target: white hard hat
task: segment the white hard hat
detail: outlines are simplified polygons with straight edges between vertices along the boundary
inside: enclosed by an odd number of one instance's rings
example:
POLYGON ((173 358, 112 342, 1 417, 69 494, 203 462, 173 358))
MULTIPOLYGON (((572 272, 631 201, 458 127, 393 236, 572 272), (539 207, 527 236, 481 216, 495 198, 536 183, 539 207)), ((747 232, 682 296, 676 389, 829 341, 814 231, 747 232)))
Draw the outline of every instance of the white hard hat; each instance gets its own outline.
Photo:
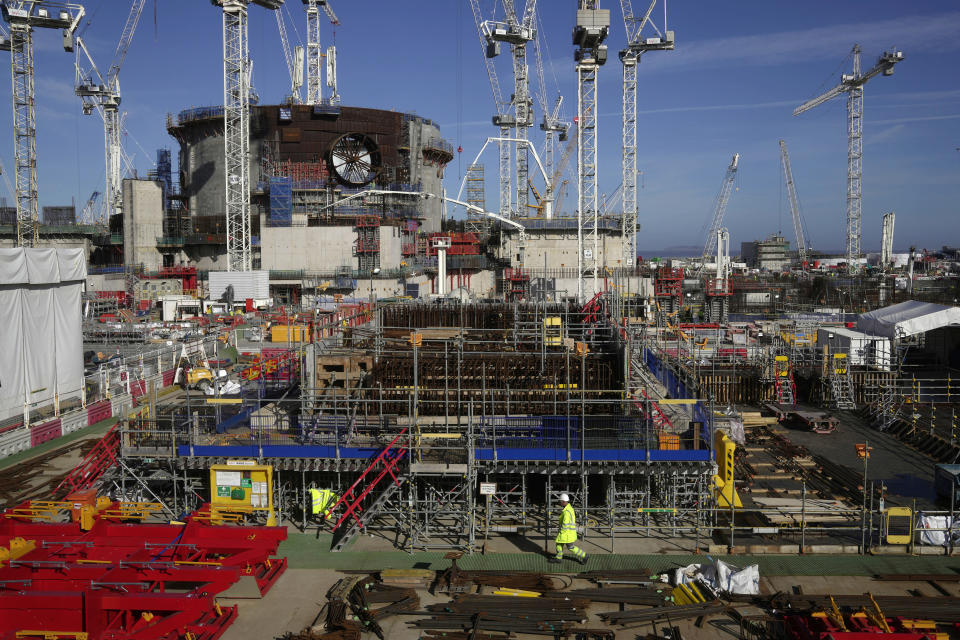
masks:
POLYGON ((559 499, 562 502, 570 502, 569 494, 565 493, 561 493, 559 499))

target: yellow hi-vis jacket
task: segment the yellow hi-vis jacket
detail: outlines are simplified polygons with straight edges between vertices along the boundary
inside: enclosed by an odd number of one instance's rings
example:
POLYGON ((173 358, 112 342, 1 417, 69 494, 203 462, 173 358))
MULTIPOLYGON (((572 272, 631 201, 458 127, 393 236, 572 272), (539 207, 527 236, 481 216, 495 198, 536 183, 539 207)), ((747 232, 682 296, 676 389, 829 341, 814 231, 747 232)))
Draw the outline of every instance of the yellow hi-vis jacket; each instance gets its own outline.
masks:
POLYGON ((576 519, 574 510, 571 504, 568 503, 561 512, 559 524, 559 530, 555 542, 558 544, 569 544, 577 541, 576 519))
POLYGON ((322 513, 324 518, 328 517, 330 512, 335 505, 338 499, 336 493, 331 490, 325 489, 312 489, 309 490, 311 498, 311 513, 315 516, 322 513))

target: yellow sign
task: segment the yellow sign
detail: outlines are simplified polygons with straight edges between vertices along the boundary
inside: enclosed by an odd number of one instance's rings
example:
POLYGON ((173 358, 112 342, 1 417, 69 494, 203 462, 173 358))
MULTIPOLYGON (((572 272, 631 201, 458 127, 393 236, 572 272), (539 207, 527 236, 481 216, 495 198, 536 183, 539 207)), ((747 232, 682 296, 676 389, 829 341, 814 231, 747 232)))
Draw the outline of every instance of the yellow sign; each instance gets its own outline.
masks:
POLYGON ((230 465, 211 465, 210 470, 210 482, 211 490, 210 503, 213 511, 218 508, 241 508, 256 511, 264 511, 268 513, 267 526, 275 525, 272 490, 272 466, 253 464, 232 464, 230 465))

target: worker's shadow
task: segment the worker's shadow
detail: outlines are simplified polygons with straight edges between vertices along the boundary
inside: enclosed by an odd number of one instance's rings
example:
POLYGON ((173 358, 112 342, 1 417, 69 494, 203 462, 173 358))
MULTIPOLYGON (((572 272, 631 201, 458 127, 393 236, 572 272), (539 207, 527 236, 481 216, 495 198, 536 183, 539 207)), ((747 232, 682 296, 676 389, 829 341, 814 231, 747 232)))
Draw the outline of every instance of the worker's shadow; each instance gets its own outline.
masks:
POLYGON ((533 539, 520 533, 501 533, 500 535, 508 542, 517 548, 520 552, 544 554, 543 546, 533 539))

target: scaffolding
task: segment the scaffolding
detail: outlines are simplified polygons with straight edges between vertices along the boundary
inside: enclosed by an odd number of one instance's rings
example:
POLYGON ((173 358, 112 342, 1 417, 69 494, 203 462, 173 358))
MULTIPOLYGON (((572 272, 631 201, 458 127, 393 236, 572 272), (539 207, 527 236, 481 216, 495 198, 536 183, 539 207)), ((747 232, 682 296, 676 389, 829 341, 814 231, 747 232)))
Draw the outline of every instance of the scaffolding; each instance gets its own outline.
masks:
MULTIPOLYGON (((569 492, 589 538, 655 534, 672 535, 704 522, 698 506, 709 498, 712 446, 708 427, 660 444, 664 426, 625 398, 621 360, 626 348, 603 315, 571 305, 545 302, 474 305, 384 304, 344 336, 339 317, 311 328, 312 333, 331 336, 286 356, 269 354, 291 365, 274 367, 272 376, 258 376, 259 392, 246 391, 239 405, 208 405, 197 400, 154 401, 151 411, 121 424, 121 470, 112 480, 114 493, 162 501, 174 511, 192 507, 205 491, 201 471, 218 458, 242 456, 262 458, 274 465, 277 486, 275 500, 287 520, 307 526, 306 497, 311 487, 331 488, 344 497, 332 523, 335 549, 343 549, 359 532, 382 537, 403 550, 453 549, 471 552, 492 533, 519 533, 534 539, 554 537, 558 494, 569 492), (477 499, 480 482, 497 485, 489 499, 477 499)), ((357 231, 378 227, 359 219, 357 231)))
MULTIPOLYGON (((482 211, 486 211, 485 194, 485 181, 484 164, 472 164, 467 167, 466 178, 466 202, 482 211)), ((467 231, 479 234, 485 233, 489 226, 489 218, 478 214, 473 210, 467 210, 467 231)))

